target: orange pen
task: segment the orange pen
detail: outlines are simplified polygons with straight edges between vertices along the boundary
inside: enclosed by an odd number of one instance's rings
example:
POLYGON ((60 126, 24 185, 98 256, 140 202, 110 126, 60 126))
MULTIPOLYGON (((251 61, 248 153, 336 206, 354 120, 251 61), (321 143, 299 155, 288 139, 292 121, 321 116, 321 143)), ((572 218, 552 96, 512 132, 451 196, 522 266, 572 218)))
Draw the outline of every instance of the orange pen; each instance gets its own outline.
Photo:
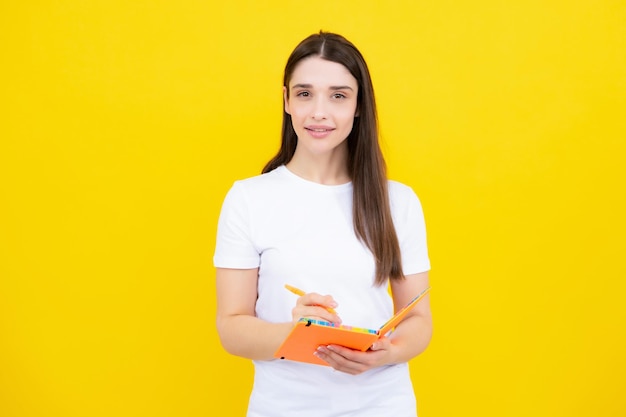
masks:
MULTIPOLYGON (((306 293, 303 291, 297 288, 287 284, 285 284, 285 288, 295 294, 300 296, 304 296, 306 293)), ((326 310, 333 314, 337 314, 335 310, 333 308, 329 307, 325 307, 326 310)))

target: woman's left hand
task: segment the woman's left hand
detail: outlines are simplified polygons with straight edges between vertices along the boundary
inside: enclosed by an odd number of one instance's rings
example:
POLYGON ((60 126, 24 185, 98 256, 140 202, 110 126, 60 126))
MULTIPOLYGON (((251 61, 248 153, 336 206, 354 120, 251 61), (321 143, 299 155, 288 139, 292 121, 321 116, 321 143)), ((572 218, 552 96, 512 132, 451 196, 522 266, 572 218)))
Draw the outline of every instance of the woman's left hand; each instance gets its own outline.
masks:
POLYGON ((338 371, 344 372, 349 374, 356 375, 371 369, 391 363, 393 345, 387 337, 382 337, 374 343, 370 349, 364 352, 336 345, 320 346, 315 353, 317 357, 327 362, 333 368, 338 371))

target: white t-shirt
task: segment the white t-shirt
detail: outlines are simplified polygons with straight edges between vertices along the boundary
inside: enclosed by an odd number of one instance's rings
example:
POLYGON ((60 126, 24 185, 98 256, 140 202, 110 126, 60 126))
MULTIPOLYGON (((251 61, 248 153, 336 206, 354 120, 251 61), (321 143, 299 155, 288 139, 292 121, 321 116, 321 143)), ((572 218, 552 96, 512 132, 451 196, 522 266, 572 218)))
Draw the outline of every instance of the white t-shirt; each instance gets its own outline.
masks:
MULTIPOLYGON (((352 183, 330 186, 308 181, 290 172, 284 165, 269 173, 235 182, 224 201, 219 221, 214 262, 215 267, 240 269, 259 268, 256 316, 269 322, 289 322, 297 297, 283 287, 287 283, 305 291, 332 295, 339 305, 336 309, 344 325, 377 329, 393 315, 393 304, 386 287, 374 286, 375 266, 372 254, 355 235, 352 219, 352 183)), ((335 371, 330 367, 307 364, 278 359, 269 361, 254 361, 255 375, 248 411, 248 417, 303 416, 327 417, 334 416, 378 417, 382 416, 415 417, 415 400, 407 364, 385 366, 354 376, 335 371)), ((407 275, 430 270, 422 207, 411 187, 389 180, 389 192, 392 215, 402 254, 403 272, 407 275)))

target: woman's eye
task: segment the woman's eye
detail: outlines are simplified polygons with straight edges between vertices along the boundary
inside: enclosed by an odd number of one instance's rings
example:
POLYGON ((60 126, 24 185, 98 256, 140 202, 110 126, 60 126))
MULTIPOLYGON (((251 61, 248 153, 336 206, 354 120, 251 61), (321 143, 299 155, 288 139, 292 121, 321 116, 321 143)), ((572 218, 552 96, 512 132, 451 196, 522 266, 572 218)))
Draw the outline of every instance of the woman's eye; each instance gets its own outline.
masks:
POLYGON ((343 94, 339 93, 335 93, 334 95, 333 93, 333 98, 336 99, 342 99, 347 97, 343 94))
POLYGON ((309 97, 310 95, 311 94, 307 91, 302 91, 297 94, 297 96, 302 97, 309 97))

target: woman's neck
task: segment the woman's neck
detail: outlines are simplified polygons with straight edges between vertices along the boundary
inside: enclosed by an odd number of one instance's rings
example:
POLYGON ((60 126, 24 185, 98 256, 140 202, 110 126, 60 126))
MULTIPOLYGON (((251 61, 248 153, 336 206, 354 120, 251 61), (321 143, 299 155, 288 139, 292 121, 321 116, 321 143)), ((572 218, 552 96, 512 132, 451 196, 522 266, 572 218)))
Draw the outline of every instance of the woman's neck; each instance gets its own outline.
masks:
POLYGON ((296 175, 307 180, 321 184, 328 185, 338 185, 347 183, 351 181, 347 166, 347 157, 344 155, 335 155, 328 157, 312 157, 301 155, 296 151, 292 159, 286 165, 289 170, 296 175))

